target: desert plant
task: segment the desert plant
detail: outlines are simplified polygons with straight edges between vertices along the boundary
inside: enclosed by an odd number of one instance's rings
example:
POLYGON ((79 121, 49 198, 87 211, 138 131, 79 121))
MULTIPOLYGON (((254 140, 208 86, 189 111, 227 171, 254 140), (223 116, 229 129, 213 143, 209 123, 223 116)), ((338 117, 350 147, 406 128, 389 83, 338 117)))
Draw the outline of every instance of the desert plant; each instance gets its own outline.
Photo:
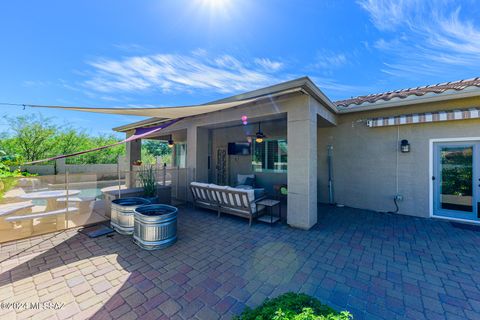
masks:
POLYGON ((156 181, 155 172, 153 166, 144 166, 139 172, 139 177, 141 185, 144 191, 144 195, 147 197, 152 197, 156 195, 156 181))

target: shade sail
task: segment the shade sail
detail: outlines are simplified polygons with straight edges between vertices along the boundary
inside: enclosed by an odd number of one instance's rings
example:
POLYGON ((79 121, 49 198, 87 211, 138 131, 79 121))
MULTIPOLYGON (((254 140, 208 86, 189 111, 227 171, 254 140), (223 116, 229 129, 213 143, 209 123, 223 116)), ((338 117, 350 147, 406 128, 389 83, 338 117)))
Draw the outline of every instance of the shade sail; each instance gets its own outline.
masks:
POLYGON ((59 159, 71 157, 80 155, 109 148, 132 141, 139 139, 148 137, 155 133, 160 131, 165 128, 183 119, 181 118, 175 119, 164 123, 158 126, 149 127, 143 128, 137 128, 134 134, 126 139, 115 143, 87 150, 77 152, 70 154, 64 155, 60 155, 53 157, 45 159, 38 160, 25 163, 22 165, 28 165, 57 160, 59 159))
POLYGON ((195 105, 185 106, 170 106, 154 108, 99 108, 79 107, 57 106, 52 106, 30 105, 30 107, 39 108, 48 108, 87 112, 108 114, 127 115, 161 118, 166 119, 175 119, 198 115, 222 110, 247 104, 255 101, 266 100, 282 95, 302 91, 302 88, 294 88, 288 90, 267 94, 252 98, 240 99, 233 101, 195 105))
POLYGON ((445 111, 431 112, 385 117, 370 119, 367 120, 367 127, 379 127, 392 126, 412 124, 416 124, 436 122, 471 119, 476 119, 480 118, 480 108, 474 108, 464 109, 460 109, 445 111))
POLYGON ((153 108, 98 108, 78 107, 56 106, 30 106, 36 108, 48 108, 68 110, 107 114, 128 115, 162 118, 169 119, 175 119, 181 117, 186 117, 227 109, 254 101, 256 99, 244 100, 231 102, 211 104, 188 106, 165 107, 153 108))

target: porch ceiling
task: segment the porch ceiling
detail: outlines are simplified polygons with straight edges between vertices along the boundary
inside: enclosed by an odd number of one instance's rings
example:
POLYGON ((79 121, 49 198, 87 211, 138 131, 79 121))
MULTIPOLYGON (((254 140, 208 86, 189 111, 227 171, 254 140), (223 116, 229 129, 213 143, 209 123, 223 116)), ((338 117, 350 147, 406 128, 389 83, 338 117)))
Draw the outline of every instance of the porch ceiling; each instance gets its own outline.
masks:
MULTIPOLYGON (((270 122, 285 119, 286 121, 287 115, 286 113, 276 113, 278 114, 273 114, 266 116, 257 117, 248 119, 248 123, 249 125, 256 124, 260 122, 264 123, 265 122, 270 122)), ((239 119, 234 119, 236 120, 231 120, 229 121, 212 124, 201 126, 202 128, 211 129, 225 128, 232 127, 238 127, 243 125, 239 123, 239 119)))

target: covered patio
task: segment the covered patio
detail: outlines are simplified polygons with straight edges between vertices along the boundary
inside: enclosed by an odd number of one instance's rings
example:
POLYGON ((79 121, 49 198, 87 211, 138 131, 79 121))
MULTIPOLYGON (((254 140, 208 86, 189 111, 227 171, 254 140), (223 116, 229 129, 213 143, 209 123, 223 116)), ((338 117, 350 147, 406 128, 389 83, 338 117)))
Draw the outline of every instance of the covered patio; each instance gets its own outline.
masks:
MULTIPOLYGON (((264 190, 267 197, 275 199, 279 197, 278 187, 283 185, 287 189, 282 200, 286 203, 286 221, 292 228, 309 229, 317 223, 318 190, 317 171, 318 166, 326 167, 327 163, 318 163, 317 140, 319 129, 336 125, 336 117, 333 112, 334 106, 308 78, 301 78, 292 81, 203 105, 192 107, 177 107, 142 110, 115 110, 115 113, 140 113, 150 114, 157 113, 156 117, 119 127, 113 130, 125 133, 127 139, 141 130, 155 128, 168 121, 169 117, 176 117, 176 122, 143 138, 170 141, 173 146, 173 166, 180 168, 185 177, 181 177, 175 182, 184 184, 179 188, 184 191, 184 200, 192 202, 192 195, 188 189, 191 182, 195 182, 234 187, 243 183, 238 179, 238 175, 252 175, 256 181, 254 187, 264 190), (233 144, 248 144, 248 150, 243 153, 231 153, 229 147, 233 144), (259 132, 263 135, 259 142, 256 137, 259 132)), ((141 160, 141 139, 126 141, 126 162, 129 166, 141 160)), ((83 109, 92 112, 114 112, 110 110, 83 109)))
POLYGON ((219 219, 210 211, 181 208, 179 217, 178 244, 164 250, 151 252, 139 251, 129 237, 119 235, 90 239, 73 229, 13 242, 1 245, 0 297, 1 303, 47 301, 63 305, 60 309, 28 310, 8 308, 1 310, 3 317, 24 318, 34 315, 38 319, 82 319, 90 317, 94 319, 133 319, 141 316, 146 319, 207 319, 230 318, 248 306, 258 306, 265 299, 289 291, 308 293, 339 310, 350 310, 356 319, 478 319, 480 312, 479 277, 480 255, 478 231, 456 228, 446 221, 377 213, 370 211, 322 206, 319 211, 317 225, 308 232, 281 225, 272 226, 256 223, 249 230, 242 219, 231 217, 219 219))

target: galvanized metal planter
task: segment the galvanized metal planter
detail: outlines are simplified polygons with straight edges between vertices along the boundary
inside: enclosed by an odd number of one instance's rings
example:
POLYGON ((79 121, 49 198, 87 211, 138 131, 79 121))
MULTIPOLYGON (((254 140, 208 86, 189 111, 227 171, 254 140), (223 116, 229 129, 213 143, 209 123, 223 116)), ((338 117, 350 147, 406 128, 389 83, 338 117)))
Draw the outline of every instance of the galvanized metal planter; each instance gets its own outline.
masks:
POLYGON ((134 220, 134 240, 137 245, 146 250, 153 250, 167 247, 175 243, 177 239, 177 217, 178 209, 172 206, 160 204, 149 205, 141 206, 135 209, 134 220))
POLYGON ((113 200, 111 206, 111 224, 112 228, 116 230, 119 234, 129 235, 133 234, 134 226, 134 211, 137 207, 150 204, 150 201, 142 198, 135 197, 131 198, 124 198, 113 200))

